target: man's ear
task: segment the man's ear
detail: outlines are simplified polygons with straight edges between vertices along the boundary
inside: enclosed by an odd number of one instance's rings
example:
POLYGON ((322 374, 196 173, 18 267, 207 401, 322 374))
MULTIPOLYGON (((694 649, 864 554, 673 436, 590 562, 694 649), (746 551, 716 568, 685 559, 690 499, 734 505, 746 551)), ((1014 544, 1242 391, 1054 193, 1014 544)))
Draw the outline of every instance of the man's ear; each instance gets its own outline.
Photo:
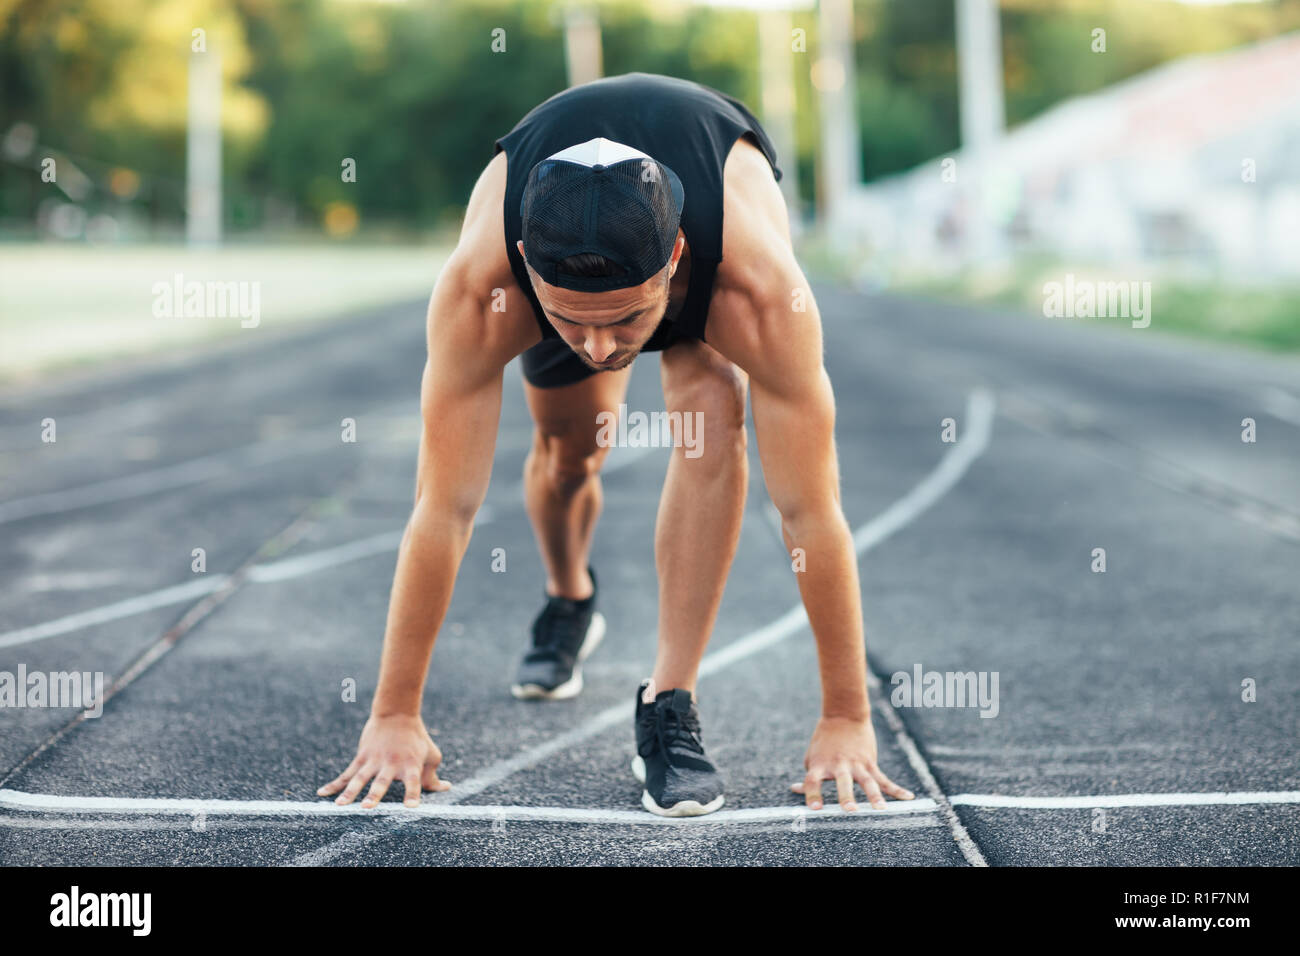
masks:
POLYGON ((670 259, 669 266, 670 269, 669 274, 670 277, 675 274, 678 265, 685 248, 685 240, 684 233, 679 229, 678 233, 670 259))
POLYGON ((526 259, 523 245, 522 240, 518 240, 516 244, 517 249, 520 257, 526 259))

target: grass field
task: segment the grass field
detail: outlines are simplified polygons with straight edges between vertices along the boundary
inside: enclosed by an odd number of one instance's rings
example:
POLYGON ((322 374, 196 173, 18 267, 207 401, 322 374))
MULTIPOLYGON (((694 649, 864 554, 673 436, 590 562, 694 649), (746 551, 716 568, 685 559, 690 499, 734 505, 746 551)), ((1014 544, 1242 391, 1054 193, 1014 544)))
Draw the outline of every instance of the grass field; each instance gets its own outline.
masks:
POLYGON ((42 244, 0 246, 0 381, 11 383, 34 379, 49 371, 111 358, 139 355, 175 346, 192 345, 335 316, 361 308, 427 295, 448 250, 432 246, 232 246, 215 250, 190 250, 180 246, 102 247, 42 244), (236 283, 255 291, 259 314, 256 327, 246 327, 237 314, 157 314, 161 286, 174 286, 179 275, 182 283, 236 283))
MULTIPOLYGON (((1152 309, 1151 329, 1246 344, 1278 351, 1300 351, 1300 284, 1265 286, 1239 284, 1228 277, 1201 279, 1137 269, 1122 270, 1083 267, 1039 261, 1018 263, 1000 270, 966 271, 949 278, 914 276, 896 280, 890 291, 936 298, 952 302, 1009 307, 1044 319, 1044 285, 1063 282, 1067 273, 1094 282, 1143 280, 1150 282, 1152 309)), ((1043 320, 1052 321, 1129 323, 1129 318, 1102 317, 1043 320)))

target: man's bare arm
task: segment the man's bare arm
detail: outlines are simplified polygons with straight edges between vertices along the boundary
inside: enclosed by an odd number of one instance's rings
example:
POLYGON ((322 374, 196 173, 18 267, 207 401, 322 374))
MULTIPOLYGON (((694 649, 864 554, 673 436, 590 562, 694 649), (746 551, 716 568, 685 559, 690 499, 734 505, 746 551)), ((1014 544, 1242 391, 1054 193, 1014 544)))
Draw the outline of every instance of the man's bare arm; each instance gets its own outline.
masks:
POLYGON ((710 314, 708 337, 714 347, 749 374, 757 444, 767 490, 782 519, 782 531, 788 550, 801 549, 806 566, 797 581, 817 644, 822 691, 822 716, 806 758, 807 775, 799 788, 810 807, 819 807, 821 780, 836 779, 841 805, 854 809, 853 783, 858 782, 874 806, 883 806, 882 790, 897 797, 911 796, 879 772, 867 693, 865 652, 856 551, 840 502, 838 465, 834 440, 835 406, 830 380, 824 368, 821 324, 816 302, 791 249, 784 203, 764 159, 754 151, 753 156, 734 152, 728 167, 723 261, 710 314))
POLYGON ((539 339, 539 332, 524 297, 513 284, 504 250, 500 190, 504 188, 504 159, 489 166, 472 195, 460 241, 438 278, 429 304, 427 324, 428 357, 421 382, 422 431, 419 452, 414 506, 401 543, 391 595, 377 691, 354 761, 342 774, 317 792, 326 796, 343 791, 336 802, 351 803, 370 779, 374 780, 363 806, 375 806, 394 779, 404 782, 406 804, 415 805, 423 789, 447 789, 436 773, 442 756, 420 719, 423 686, 436 637, 450 602, 456 577, 489 483, 501 406, 503 369, 510 360, 539 339), (493 310, 504 299, 505 311, 493 310))
POLYGON ((490 290, 477 289, 471 270, 452 258, 431 299, 428 324, 429 354, 421 384, 422 431, 419 452, 414 506, 401 543, 391 596, 377 692, 372 709, 377 716, 418 713, 426 670, 436 634, 451 599, 454 580, 489 483, 501 406, 503 368, 513 355, 511 342, 490 342, 484 313, 490 310, 490 290))

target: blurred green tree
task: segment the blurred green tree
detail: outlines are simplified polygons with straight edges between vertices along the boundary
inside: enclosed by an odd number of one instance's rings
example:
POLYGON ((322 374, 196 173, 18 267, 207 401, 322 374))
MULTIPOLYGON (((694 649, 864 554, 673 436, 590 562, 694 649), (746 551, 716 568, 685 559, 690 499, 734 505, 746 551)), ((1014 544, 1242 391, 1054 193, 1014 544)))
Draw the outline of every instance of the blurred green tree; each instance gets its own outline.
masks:
MULTIPOLYGON (((270 208, 298 210, 298 222, 347 235, 354 226, 426 229, 454 223, 493 145, 527 110, 565 86, 561 0, 411 0, 402 4, 351 0, 0 0, 0 136, 20 121, 37 127, 41 147, 72 156, 101 187, 126 168, 144 184, 138 193, 158 217, 179 220, 183 206, 186 67, 193 29, 202 29, 223 57, 227 218, 238 228, 264 225, 270 208), (355 183, 340 176, 345 158, 356 161, 355 183), (493 44, 494 30, 504 30, 504 50, 493 44)), ((1300 27, 1300 0, 1204 7, 1147 0, 1001 0, 1008 123, 1019 123, 1067 97, 1098 89, 1182 54, 1232 47, 1300 27), (1106 54, 1091 52, 1091 30, 1107 30, 1106 54)), ((863 168, 868 179, 896 172, 959 146, 953 0, 857 0, 855 8, 863 168)), ((605 72, 658 71, 701 81, 758 106, 755 18, 751 12, 707 7, 681 0, 613 0, 600 4, 605 72)), ((805 197, 812 195, 817 143, 817 105, 808 74, 816 56, 816 15, 802 10, 793 22, 807 34, 807 52, 795 54, 798 157, 782 157, 786 166, 798 165, 805 197)), ((15 222, 32 215, 40 191, 32 187, 33 167, 12 160, 0 163, 0 220, 15 222)))

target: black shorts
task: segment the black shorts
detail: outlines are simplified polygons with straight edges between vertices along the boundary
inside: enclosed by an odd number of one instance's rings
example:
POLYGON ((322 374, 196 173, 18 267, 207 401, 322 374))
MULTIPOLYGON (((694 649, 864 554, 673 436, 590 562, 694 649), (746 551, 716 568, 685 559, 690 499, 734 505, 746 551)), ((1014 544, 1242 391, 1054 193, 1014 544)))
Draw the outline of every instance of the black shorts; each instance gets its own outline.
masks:
MULTIPOLYGON (((563 339, 558 337, 545 338, 522 353, 521 360, 522 371, 526 381, 537 388, 556 388, 580 382, 600 372, 585 364, 563 339)), ((642 351, 663 351, 679 341, 695 337, 679 333, 671 321, 662 321, 642 351)))

